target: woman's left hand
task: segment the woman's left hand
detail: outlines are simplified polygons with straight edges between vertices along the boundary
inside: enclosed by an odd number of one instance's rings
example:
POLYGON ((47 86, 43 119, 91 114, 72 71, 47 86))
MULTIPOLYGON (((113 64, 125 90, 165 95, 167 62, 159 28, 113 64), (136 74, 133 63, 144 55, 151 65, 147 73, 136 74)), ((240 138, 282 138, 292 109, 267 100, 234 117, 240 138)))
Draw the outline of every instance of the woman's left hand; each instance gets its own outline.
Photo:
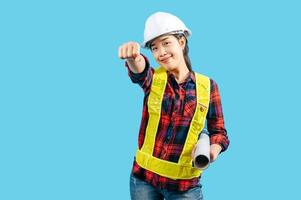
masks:
POLYGON ((214 162, 216 160, 222 149, 222 147, 218 144, 214 144, 210 145, 210 162, 214 162))

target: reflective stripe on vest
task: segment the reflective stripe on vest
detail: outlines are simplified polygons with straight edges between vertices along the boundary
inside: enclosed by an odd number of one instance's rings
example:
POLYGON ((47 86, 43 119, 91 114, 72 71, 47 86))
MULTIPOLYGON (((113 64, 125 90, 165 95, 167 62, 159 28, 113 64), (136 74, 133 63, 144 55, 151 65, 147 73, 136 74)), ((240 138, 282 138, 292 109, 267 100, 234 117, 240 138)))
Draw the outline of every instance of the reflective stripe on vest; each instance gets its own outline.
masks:
POLYGON ((197 142, 200 133, 204 126, 209 105, 210 97, 210 82, 209 78, 201 74, 195 73, 196 81, 196 90, 197 100, 196 109, 190 125, 186 140, 181 154, 178 163, 173 162, 161 159, 153 156, 153 152, 157 130, 159 125, 163 97, 167 82, 167 72, 163 67, 159 67, 154 73, 150 93, 147 101, 149 117, 144 142, 142 148, 136 152, 136 163, 143 168, 165 177, 177 180, 178 179, 189 179, 200 176, 202 171, 192 166, 192 150, 197 142))

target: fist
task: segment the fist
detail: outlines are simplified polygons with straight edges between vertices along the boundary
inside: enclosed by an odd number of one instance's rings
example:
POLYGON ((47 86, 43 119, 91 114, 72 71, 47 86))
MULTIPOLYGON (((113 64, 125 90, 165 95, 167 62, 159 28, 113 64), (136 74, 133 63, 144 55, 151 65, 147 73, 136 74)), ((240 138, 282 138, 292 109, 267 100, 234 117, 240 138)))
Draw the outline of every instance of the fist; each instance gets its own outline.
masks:
POLYGON ((213 162, 216 160, 222 149, 222 147, 218 144, 212 144, 210 147, 210 161, 213 162))
POLYGON ((119 47, 119 58, 123 59, 139 61, 141 59, 142 55, 140 53, 140 47, 139 43, 135 42, 127 42, 119 47))

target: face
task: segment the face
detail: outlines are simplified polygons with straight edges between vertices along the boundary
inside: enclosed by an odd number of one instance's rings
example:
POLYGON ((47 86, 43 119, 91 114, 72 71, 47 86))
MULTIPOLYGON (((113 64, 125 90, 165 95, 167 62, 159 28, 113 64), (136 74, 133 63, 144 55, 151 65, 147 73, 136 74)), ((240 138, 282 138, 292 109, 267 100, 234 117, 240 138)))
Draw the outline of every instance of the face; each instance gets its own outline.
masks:
POLYGON ((175 36, 171 35, 163 35, 163 36, 156 38, 151 44, 151 50, 154 57, 158 63, 159 65, 163 66, 166 70, 171 71, 175 70, 182 66, 186 65, 185 62, 183 54, 183 50, 185 46, 186 41, 184 37, 177 39, 175 36))

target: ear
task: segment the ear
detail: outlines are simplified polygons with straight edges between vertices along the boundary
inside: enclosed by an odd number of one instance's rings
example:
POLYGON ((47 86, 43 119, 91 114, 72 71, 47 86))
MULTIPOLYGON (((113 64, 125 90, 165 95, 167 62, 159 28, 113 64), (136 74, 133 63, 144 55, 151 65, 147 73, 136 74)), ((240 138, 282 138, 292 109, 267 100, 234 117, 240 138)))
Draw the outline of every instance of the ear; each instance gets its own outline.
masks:
POLYGON ((183 35, 179 40, 179 43, 182 49, 183 50, 184 50, 186 43, 186 39, 183 35))

